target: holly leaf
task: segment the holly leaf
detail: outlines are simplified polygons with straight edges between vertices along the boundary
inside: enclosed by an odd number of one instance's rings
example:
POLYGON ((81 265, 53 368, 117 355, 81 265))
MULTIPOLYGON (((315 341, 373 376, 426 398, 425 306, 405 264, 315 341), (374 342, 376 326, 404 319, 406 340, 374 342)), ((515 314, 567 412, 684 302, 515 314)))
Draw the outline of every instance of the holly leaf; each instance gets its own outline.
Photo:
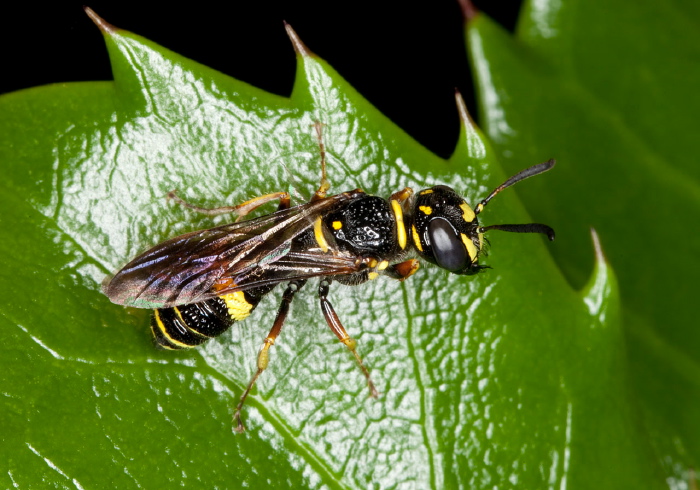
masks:
POLYGON ((561 245, 552 249, 556 261, 574 284, 585 282, 591 249, 584 239, 591 225, 596 228, 619 278, 631 381, 640 400, 640 410, 658 460, 672 485, 684 485, 690 468, 700 465, 700 422, 696 414, 700 399, 700 335, 694 303, 697 279, 700 275, 700 245, 692 225, 700 220, 700 192, 694 127, 700 107, 696 92, 700 79, 700 66, 687 61, 698 57, 700 8, 694 1, 665 4, 656 2, 548 1, 527 3, 514 38, 481 14, 468 24, 466 36, 477 78, 484 126, 506 168, 514 170, 522 160, 554 154, 561 161, 553 180, 523 187, 522 193, 532 204, 532 212, 557 228, 561 245))
MULTIPOLYGON (((248 432, 232 435, 232 407, 253 373, 257 351, 272 322, 279 298, 269 294, 250 318, 201 348, 187 352, 155 351, 148 334, 148 312, 113 305, 99 292, 102 280, 139 252, 171 236, 222 222, 165 201, 172 188, 188 201, 206 207, 236 203, 273 191, 290 190, 297 205, 310 197, 319 182, 319 147, 312 125, 321 121, 334 191, 358 187, 385 197, 407 185, 420 189, 439 183, 451 185, 474 204, 507 177, 490 145, 471 121, 458 97, 463 133, 452 157, 444 161, 420 146, 367 102, 290 31, 299 63, 292 97, 274 96, 182 57, 136 35, 116 28, 92 15, 105 35, 115 81, 45 86, 0 97, 0 160, 5 170, 1 193, 2 213, 0 322, 5 341, 1 348, 3 457, 8 469, 1 479, 5 486, 96 487, 109 480, 116 487, 151 487, 188 483, 203 487, 356 487, 481 488, 508 484, 529 488, 569 484, 603 488, 663 484, 628 394, 616 278, 597 244, 593 273, 581 290, 573 290, 549 254, 552 246, 536 235, 492 234, 488 271, 475 277, 458 277, 428 265, 405 283, 379 280, 357 287, 335 287, 329 296, 369 368, 382 396, 372 400, 356 363, 325 325, 312 289, 298 294, 284 331, 272 351, 271 362, 245 407, 248 432)), ((531 221, 513 190, 503 193, 479 216, 486 224, 531 221)), ((550 173, 519 186, 548 180, 550 173)))

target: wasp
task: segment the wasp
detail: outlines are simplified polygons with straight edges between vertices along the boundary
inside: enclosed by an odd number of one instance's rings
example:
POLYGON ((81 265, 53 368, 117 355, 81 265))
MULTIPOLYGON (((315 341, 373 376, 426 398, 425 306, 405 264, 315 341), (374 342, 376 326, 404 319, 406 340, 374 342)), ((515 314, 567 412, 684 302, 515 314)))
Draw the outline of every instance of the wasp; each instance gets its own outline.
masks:
POLYGON ((382 276, 403 281, 419 270, 419 257, 452 273, 463 275, 477 274, 487 267, 478 264, 485 242, 484 234, 491 230, 525 233, 543 233, 552 241, 555 236, 553 229, 541 223, 480 226, 477 217, 494 196, 518 182, 551 169, 556 161, 551 160, 528 168, 506 180, 473 208, 453 189, 444 185, 436 185, 415 194, 409 186, 385 198, 369 195, 359 189, 327 196, 330 185, 326 177, 325 153, 320 126, 317 122, 316 129, 321 156, 321 184, 307 203, 292 207, 290 193, 278 192, 257 197, 238 205, 211 209, 197 207, 182 200, 172 191, 168 197, 193 210, 211 215, 230 213, 237 215, 236 222, 175 237, 165 241, 138 256, 103 284, 103 291, 113 303, 131 307, 154 309, 150 328, 156 343, 164 349, 180 349, 194 347, 222 334, 235 322, 246 319, 264 297, 282 282, 286 284, 275 320, 258 353, 256 370, 234 410, 234 431, 243 432, 241 413, 245 401, 256 381, 268 365, 270 348, 280 334, 295 295, 310 279, 318 278, 318 297, 323 315, 330 329, 354 356, 365 377, 372 397, 378 397, 378 392, 357 350, 357 343, 346 331, 328 298, 331 284, 359 285, 382 276), (240 220, 257 207, 274 201, 279 201, 277 212, 247 220, 240 220))

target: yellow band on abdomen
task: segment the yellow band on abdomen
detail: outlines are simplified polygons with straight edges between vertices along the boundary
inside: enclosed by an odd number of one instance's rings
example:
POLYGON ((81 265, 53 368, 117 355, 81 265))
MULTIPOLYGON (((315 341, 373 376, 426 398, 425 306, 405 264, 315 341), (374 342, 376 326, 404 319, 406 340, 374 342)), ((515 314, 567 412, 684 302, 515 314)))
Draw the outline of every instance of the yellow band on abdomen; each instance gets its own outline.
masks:
POLYGON ((226 304, 230 317, 237 321, 240 321, 248 317, 254 307, 245 298, 244 292, 240 291, 220 296, 226 304))

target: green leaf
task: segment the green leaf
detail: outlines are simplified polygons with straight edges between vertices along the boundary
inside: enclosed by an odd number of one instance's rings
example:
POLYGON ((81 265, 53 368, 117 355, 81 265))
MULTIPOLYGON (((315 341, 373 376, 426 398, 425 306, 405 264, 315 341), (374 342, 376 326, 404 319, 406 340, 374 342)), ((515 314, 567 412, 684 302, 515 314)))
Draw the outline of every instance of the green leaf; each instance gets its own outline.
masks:
POLYGON ((539 179, 521 190, 530 210, 558 230, 558 245, 552 249, 555 259, 575 285, 585 281, 591 251, 585 239, 589 227, 594 226, 619 277, 631 378, 640 400, 640 409, 657 454, 671 485, 684 485, 689 467, 700 465, 700 418, 696 417, 700 400, 700 331, 694 304, 700 272, 700 241, 694 227, 700 220, 700 192, 695 130, 700 104, 696 89, 700 84, 700 65, 693 61, 698 58, 700 6, 697 2, 547 1, 527 3, 514 38, 484 16, 477 16, 465 31, 478 82, 484 125, 506 167, 512 171, 528 161, 556 156, 560 163, 552 180, 539 179))
MULTIPOLYGON (((3 442, 0 456, 9 469, 0 478, 5 487, 100 487, 107 481, 117 488, 193 485, 199 487, 366 487, 465 488, 572 486, 601 488, 646 487, 663 483, 627 389, 616 279, 598 246, 593 273, 580 292, 572 289, 548 253, 553 249, 540 236, 492 234, 486 274, 460 278, 428 265, 403 284, 380 279, 356 288, 335 286, 330 297, 383 394, 370 400, 364 380, 347 350, 339 345, 321 317, 312 287, 298 295, 288 322, 273 350, 271 362, 245 408, 248 432, 232 435, 231 408, 254 370, 256 353, 278 307, 273 292, 249 318, 218 339, 192 352, 159 352, 151 346, 147 311, 113 306, 99 291, 101 281, 140 251, 168 237, 221 222, 166 202, 165 195, 173 188, 189 201, 206 207, 237 202, 272 191, 290 190, 299 204, 311 195, 319 180, 319 149, 311 124, 323 121, 331 182, 336 192, 358 187, 385 197, 409 184, 417 190, 441 182, 463 191, 474 204, 505 178, 493 150, 460 106, 464 127, 452 158, 443 161, 420 146, 368 103, 329 66, 296 42, 299 69, 291 98, 277 97, 197 64, 133 34, 102 23, 115 81, 34 88, 0 97, 0 160, 6 173, 0 185, 1 225, 0 323, 5 341, 0 349, 3 442)), ((487 224, 530 221, 514 190, 507 191, 480 216, 487 224)), ((546 185, 560 168, 518 186, 546 185)), ((556 199, 545 189, 545 202, 556 199)))

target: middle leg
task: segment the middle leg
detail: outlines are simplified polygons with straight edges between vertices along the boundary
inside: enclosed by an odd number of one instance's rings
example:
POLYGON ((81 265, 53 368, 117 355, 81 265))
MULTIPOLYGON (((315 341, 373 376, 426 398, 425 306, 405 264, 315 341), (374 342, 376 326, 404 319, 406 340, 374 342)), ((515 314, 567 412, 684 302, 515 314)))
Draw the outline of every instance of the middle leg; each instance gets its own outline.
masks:
POLYGON ((354 339, 350 337, 340 321, 332 305, 327 298, 329 287, 332 281, 327 278, 322 278, 319 284, 319 297, 323 314, 330 328, 339 339, 352 353, 366 378, 368 386, 370 390, 370 394, 373 398, 377 398, 379 394, 370 376, 368 369, 364 364, 356 349, 357 343, 354 339))

